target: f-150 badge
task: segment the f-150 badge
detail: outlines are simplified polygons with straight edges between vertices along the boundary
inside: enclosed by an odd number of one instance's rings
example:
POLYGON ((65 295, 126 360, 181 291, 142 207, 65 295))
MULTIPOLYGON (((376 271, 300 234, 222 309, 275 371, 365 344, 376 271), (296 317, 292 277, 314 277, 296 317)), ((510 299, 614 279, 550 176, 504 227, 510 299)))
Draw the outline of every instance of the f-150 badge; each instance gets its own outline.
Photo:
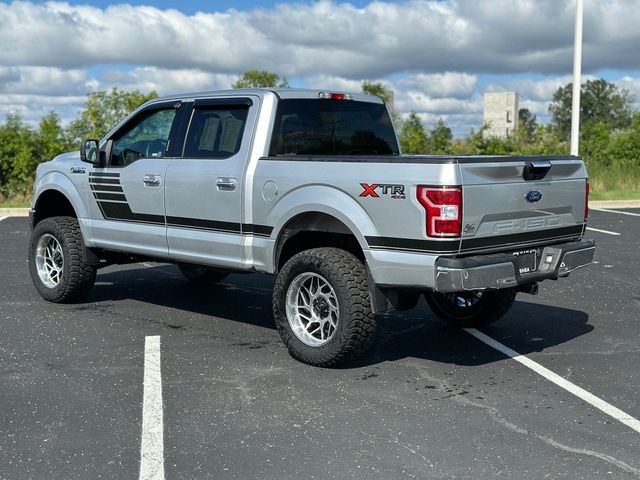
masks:
POLYGON ((363 197, 369 197, 378 198, 382 195, 387 195, 394 199, 405 199, 405 186, 400 184, 374 184, 360 183, 364 191, 358 196, 363 197))

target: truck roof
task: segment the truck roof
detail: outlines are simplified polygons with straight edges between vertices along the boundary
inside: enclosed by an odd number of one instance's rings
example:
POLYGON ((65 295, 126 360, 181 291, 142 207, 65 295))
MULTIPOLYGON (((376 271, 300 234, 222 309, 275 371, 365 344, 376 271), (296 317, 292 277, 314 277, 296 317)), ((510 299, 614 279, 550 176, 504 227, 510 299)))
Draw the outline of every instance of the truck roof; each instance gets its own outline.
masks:
POLYGON ((269 93, 274 94, 280 98, 285 99, 300 98, 317 99, 321 93, 342 93, 351 95, 353 100, 377 103, 383 103, 382 99, 376 96, 360 93, 356 93, 330 89, 321 90, 317 89, 287 88, 247 88, 245 89, 211 90, 207 91, 189 92, 167 95, 152 100, 148 103, 154 103, 158 101, 163 101, 177 99, 190 99, 223 96, 231 96, 254 95, 262 98, 269 93))

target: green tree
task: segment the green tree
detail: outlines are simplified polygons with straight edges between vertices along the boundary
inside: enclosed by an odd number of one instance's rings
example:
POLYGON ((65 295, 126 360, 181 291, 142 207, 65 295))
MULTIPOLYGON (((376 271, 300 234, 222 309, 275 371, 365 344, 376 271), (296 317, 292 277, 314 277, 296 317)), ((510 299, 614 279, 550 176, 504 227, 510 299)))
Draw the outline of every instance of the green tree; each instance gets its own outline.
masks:
POLYGON ((429 139, 422 122, 416 112, 411 112, 407 119, 403 121, 399 131, 399 140, 402 152, 405 153, 422 154, 429 153, 431 147, 429 139))
POLYGON ((67 142, 65 131, 61 125, 60 117, 53 111, 40 119, 38 130, 35 133, 35 139, 37 147, 37 156, 38 162, 48 161, 60 154, 73 148, 67 142))
POLYGON ((25 193, 31 188, 31 184, 38 161, 35 152, 34 132, 22 119, 18 114, 8 114, 5 123, 0 126, 0 187, 2 195, 6 197, 11 197, 25 193))
MULTIPOLYGON (((626 128, 630 125, 633 109, 634 97, 628 90, 622 89, 604 79, 588 80, 581 88, 580 122, 583 127, 591 123, 603 123, 611 130, 626 128)), ((552 124, 561 139, 567 140, 570 134, 571 124, 572 90, 574 86, 570 83, 554 92, 553 100, 549 107, 549 112, 552 116, 552 124)))
POLYGON ((537 126, 538 128, 537 116, 530 111, 529 109, 525 108, 520 108, 518 114, 518 131, 519 136, 526 141, 531 141, 536 134, 537 126))
POLYGON ((440 154, 445 154, 450 153, 451 147, 451 143, 453 138, 452 131, 446 124, 441 117, 436 123, 434 127, 429 134, 429 142, 432 149, 429 153, 440 154))
POLYGON ((77 147, 87 138, 100 139, 114 126, 126 116, 142 104, 157 97, 157 93, 153 91, 147 94, 137 91, 123 91, 114 87, 111 91, 99 91, 90 93, 84 108, 80 113, 78 118, 72 122, 67 130, 69 142, 77 147))
POLYGON ((384 86, 381 82, 364 81, 361 86, 362 92, 366 94, 380 97, 390 109, 393 109, 393 92, 389 89, 384 86))
POLYGON ((640 112, 636 112, 633 116, 631 125, 629 129, 611 134, 608 145, 609 154, 607 158, 612 165, 623 167, 629 169, 634 169, 640 172, 640 112))
POLYGON ((251 70, 244 73, 242 77, 235 82, 231 87, 235 89, 244 88, 251 88, 288 87, 288 82, 286 78, 281 78, 278 74, 266 71, 258 70, 251 70))

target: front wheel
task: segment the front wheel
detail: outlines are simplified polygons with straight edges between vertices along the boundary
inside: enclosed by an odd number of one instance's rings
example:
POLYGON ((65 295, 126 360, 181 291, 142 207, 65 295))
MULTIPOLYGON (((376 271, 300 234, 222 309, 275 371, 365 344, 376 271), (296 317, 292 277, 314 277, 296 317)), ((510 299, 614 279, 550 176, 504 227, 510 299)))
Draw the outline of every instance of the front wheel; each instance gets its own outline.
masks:
POLYGON ((509 288, 491 291, 465 292, 446 293, 434 292, 425 293, 426 300, 434 313, 443 321, 454 326, 466 328, 480 327, 495 322, 505 315, 514 303, 517 293, 514 288, 509 288))
POLYGON ((305 363, 318 366, 336 366, 350 362, 364 355, 375 342, 377 330, 375 316, 372 312, 365 268, 362 262, 350 253, 336 248, 318 248, 301 252, 289 259, 279 273, 274 286, 273 301, 274 316, 281 337, 293 357, 305 363))
POLYGON ((94 284, 96 276, 96 269, 85 262, 83 252, 84 246, 77 218, 60 216, 44 219, 35 226, 30 239, 28 259, 30 272, 34 284, 42 298, 50 302, 59 303, 69 303, 82 300, 87 297, 94 284))

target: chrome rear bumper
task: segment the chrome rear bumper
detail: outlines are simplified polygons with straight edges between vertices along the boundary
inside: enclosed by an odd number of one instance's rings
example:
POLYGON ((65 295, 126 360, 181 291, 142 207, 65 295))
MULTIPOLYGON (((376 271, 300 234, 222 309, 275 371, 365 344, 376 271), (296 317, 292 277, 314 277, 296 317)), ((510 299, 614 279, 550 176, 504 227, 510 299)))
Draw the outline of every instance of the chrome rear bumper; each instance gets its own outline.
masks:
POLYGON ((439 257, 435 265, 435 289, 440 292, 455 292, 469 290, 497 289, 529 284, 548 279, 555 279, 569 275, 572 271, 589 265, 593 260, 595 248, 595 244, 593 240, 578 241, 549 246, 538 249, 537 257, 539 261, 535 270, 525 273, 519 273, 518 258, 511 253, 503 253, 456 258, 439 257))

